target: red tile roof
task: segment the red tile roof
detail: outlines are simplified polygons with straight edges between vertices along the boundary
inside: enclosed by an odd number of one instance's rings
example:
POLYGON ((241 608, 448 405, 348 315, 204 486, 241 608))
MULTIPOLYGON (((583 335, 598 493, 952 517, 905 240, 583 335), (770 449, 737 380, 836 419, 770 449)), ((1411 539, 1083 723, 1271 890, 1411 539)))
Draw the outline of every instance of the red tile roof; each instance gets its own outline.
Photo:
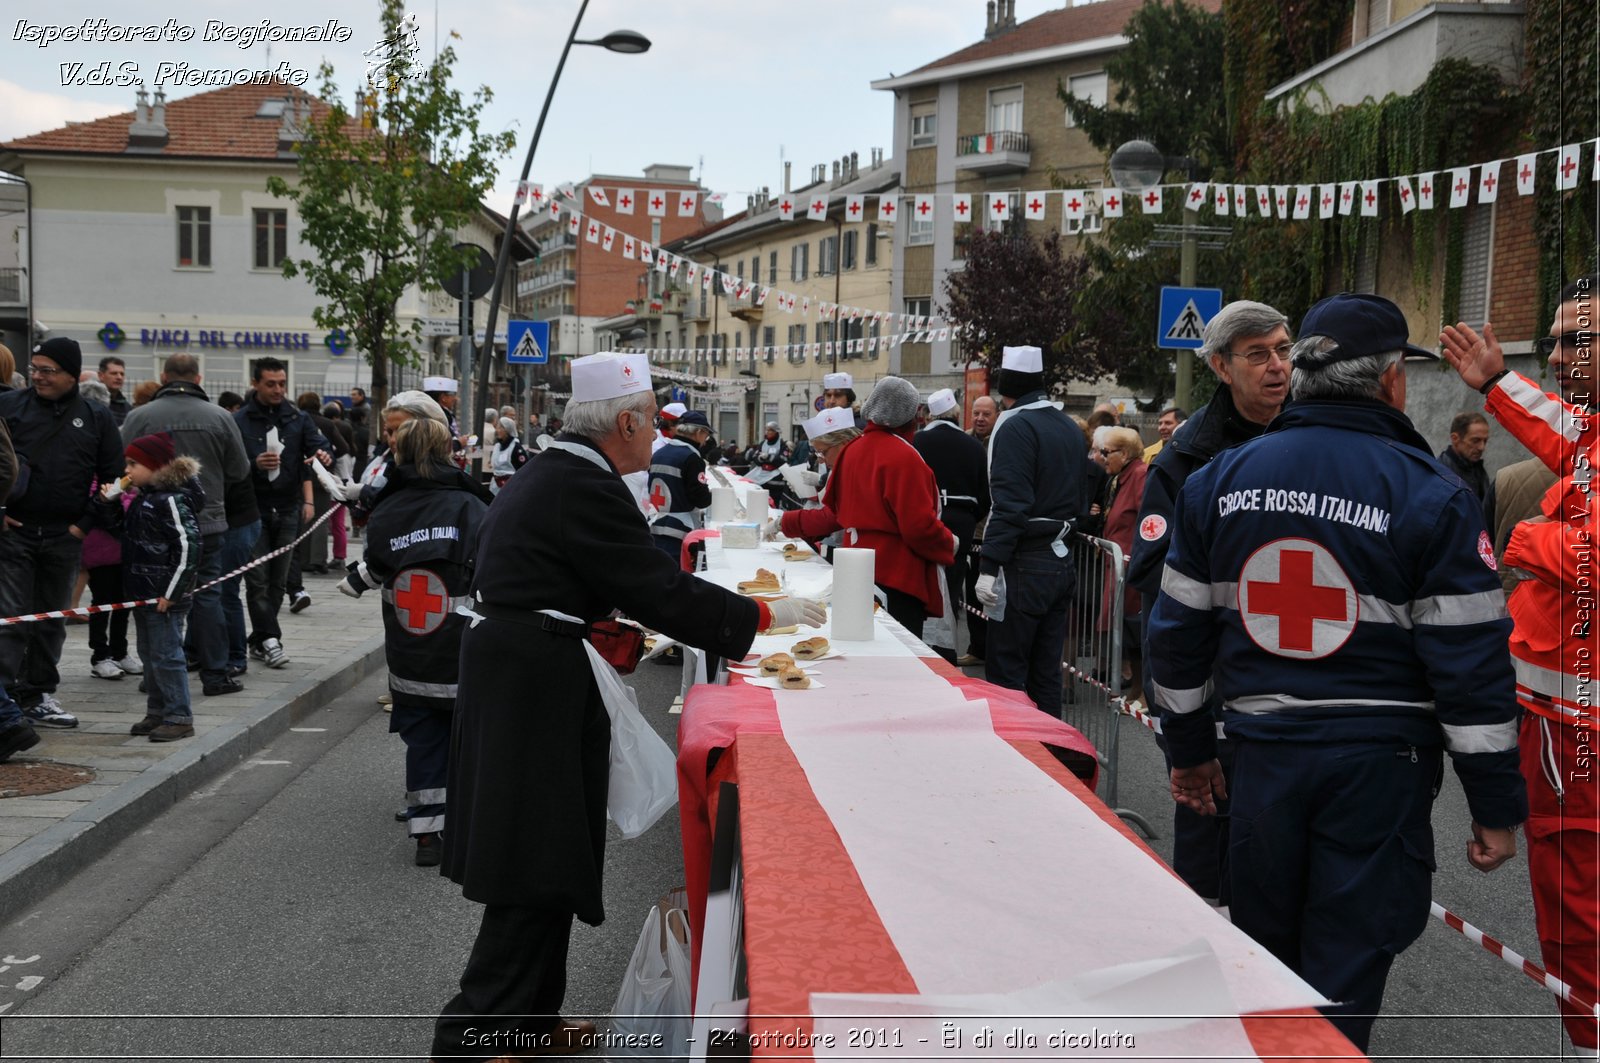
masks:
MULTIPOLYGON (((278 159, 278 137, 282 117, 255 117, 263 100, 284 98, 291 90, 297 98, 310 98, 315 119, 324 116, 330 107, 322 100, 280 81, 266 83, 230 86, 166 102, 165 120, 168 142, 162 149, 136 151, 130 154, 150 156, 278 159)), ((93 121, 72 123, 67 126, 0 143, 0 150, 127 155, 129 128, 135 117, 132 110, 93 121)))
MULTIPOLYGON (((994 37, 980 41, 916 69, 911 74, 977 61, 1001 58, 1120 34, 1130 17, 1145 0, 1099 0, 1050 11, 1025 21, 994 37)), ((1221 0, 1188 0, 1194 5, 1211 12, 1221 11, 1221 0)))

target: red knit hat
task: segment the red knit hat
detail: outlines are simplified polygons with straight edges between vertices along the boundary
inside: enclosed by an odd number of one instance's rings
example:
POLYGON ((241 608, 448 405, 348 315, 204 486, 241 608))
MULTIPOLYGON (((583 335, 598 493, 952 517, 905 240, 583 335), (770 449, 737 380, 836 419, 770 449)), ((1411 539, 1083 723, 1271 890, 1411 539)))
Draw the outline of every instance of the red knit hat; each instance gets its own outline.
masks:
POLYGON ((142 436, 129 443, 125 451, 125 456, 134 460, 152 470, 158 470, 176 458, 175 443, 170 433, 162 432, 142 436))

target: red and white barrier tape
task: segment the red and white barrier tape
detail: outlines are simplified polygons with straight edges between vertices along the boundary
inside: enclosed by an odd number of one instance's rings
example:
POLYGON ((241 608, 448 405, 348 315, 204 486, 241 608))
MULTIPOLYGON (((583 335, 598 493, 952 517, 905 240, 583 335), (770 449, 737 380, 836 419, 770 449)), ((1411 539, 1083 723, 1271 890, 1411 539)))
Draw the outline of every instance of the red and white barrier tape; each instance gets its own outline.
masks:
MULTIPOLYGON (((159 598, 75 608, 0 618, 0 627, 22 623, 85 616, 158 604, 159 598)), ((346 503, 336 502, 291 543, 265 554, 240 567, 190 591, 185 597, 190 597, 202 590, 220 584, 287 552, 292 550, 311 535, 336 512, 344 508, 346 503)))
POLYGON ((1516 968, 1579 1011, 1590 1012, 1600 1019, 1600 1006, 1582 998, 1566 983, 1441 906, 1434 901, 1431 905, 1431 914, 1447 926, 1480 945, 1487 951, 1500 958, 1511 967, 1516 968))

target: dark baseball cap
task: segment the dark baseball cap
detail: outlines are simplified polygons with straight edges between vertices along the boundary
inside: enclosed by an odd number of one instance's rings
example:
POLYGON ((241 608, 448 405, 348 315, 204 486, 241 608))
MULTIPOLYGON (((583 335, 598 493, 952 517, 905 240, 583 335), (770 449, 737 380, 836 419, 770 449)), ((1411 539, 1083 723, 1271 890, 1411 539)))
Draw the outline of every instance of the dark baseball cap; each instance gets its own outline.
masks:
POLYGON ((1398 350, 1406 356, 1438 360, 1437 352, 1410 343, 1408 326, 1399 308, 1388 299, 1370 293, 1341 293, 1320 301, 1308 310, 1297 333, 1298 337, 1325 336, 1337 341, 1338 347, 1325 353, 1295 360, 1301 364, 1323 365, 1398 350))
POLYGON ((705 413, 695 410, 691 410, 680 416, 677 421, 677 428, 690 427, 701 427, 709 429, 711 426, 705 413))

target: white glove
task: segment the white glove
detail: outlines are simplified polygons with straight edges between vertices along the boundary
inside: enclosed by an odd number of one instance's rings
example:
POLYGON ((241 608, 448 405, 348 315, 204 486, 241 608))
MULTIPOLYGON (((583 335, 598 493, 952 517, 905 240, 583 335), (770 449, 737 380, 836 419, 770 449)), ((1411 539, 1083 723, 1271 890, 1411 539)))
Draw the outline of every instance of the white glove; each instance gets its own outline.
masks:
POLYGON ((358 599, 362 596, 363 591, 352 585, 351 580, 356 577, 353 576, 341 581, 336 585, 339 592, 347 596, 358 599))
POLYGON ((809 487, 816 488, 820 487, 821 481, 821 474, 814 471, 806 470, 800 474, 800 481, 809 487))
POLYGON ((802 625, 809 627, 820 627, 828 619, 825 607, 821 602, 809 599, 790 597, 768 603, 774 628, 802 625))
POLYGON ((766 522, 763 529, 763 539, 767 541, 774 541, 782 535, 781 518, 774 518, 766 522))
POLYGON ((997 575, 985 574, 979 577, 976 584, 976 596, 985 609, 991 609, 997 607, 1000 603, 1000 599, 995 587, 997 575))

